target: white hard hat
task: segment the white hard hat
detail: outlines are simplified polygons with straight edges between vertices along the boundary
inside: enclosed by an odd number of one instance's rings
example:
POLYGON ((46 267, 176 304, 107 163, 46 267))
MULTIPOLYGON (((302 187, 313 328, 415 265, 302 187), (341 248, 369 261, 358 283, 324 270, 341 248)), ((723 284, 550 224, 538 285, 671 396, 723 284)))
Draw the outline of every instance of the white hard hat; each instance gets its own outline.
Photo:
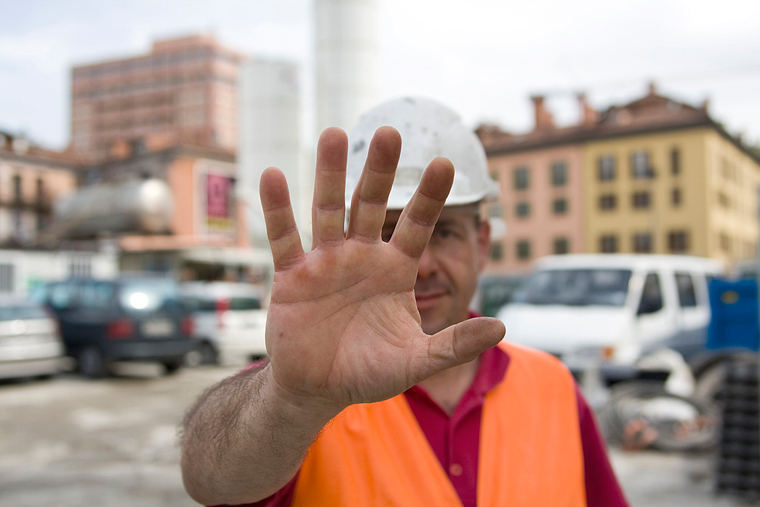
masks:
POLYGON ((361 116, 356 127, 350 134, 346 186, 346 206, 349 207, 354 189, 358 183, 367 157, 370 142, 376 130, 383 126, 392 126, 398 130, 402 139, 402 147, 400 157, 388 203, 387 209, 394 210, 403 209, 410 200, 420 181, 424 170, 435 157, 447 157, 455 166, 455 176, 451 191, 446 201, 447 206, 464 205, 478 202, 487 197, 498 196, 498 186, 490 177, 487 167, 485 152, 477 136, 465 126, 458 115, 446 106, 431 100, 418 98, 401 98, 382 103, 361 116))

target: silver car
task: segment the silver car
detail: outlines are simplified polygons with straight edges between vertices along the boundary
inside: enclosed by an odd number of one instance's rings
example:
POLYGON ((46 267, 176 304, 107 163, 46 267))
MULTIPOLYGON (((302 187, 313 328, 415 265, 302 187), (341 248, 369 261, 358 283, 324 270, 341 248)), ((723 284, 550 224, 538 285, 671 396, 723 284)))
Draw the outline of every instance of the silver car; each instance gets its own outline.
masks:
POLYGON ((43 307, 35 303, 23 301, 7 301, 0 301, 0 378, 43 377, 54 375, 66 367, 65 353, 57 322, 43 307))

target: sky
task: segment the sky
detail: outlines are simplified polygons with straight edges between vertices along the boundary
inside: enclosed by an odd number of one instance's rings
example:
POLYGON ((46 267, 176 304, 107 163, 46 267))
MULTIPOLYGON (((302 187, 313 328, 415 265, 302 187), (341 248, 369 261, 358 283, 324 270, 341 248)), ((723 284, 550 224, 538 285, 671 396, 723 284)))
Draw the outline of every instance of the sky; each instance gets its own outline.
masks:
MULTIPOLYGON (((733 134, 742 134, 749 143, 760 143, 760 0, 615 0, 379 0, 380 88, 381 100, 411 94, 440 100, 459 112, 467 124, 474 127, 486 120, 514 133, 532 129, 533 113, 529 95, 545 94, 559 124, 569 124, 577 120, 576 92, 585 92, 592 106, 602 109, 643 96, 650 81, 656 82, 659 93, 696 105, 709 98, 711 115, 733 134)), ((0 0, 0 130, 26 134, 34 142, 52 148, 63 148, 69 141, 70 66, 149 52, 152 40, 202 32, 214 34, 224 45, 254 57, 285 59, 301 63, 306 122, 312 121, 313 83, 312 0, 24 0, 0 0)))

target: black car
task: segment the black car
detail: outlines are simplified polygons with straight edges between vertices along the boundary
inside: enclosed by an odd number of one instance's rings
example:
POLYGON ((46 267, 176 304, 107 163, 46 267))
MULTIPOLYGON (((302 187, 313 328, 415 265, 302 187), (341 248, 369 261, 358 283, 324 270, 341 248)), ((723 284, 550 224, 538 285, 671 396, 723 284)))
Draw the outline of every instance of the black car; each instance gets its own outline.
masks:
POLYGON ((162 363, 168 373, 173 373, 182 366, 185 354, 195 347, 192 337, 192 321, 180 298, 177 282, 166 278, 122 278, 114 280, 76 279, 39 285, 31 294, 32 299, 45 304, 53 311, 58 319, 67 354, 77 359, 80 372, 92 378, 108 375, 111 361, 154 361, 162 363))

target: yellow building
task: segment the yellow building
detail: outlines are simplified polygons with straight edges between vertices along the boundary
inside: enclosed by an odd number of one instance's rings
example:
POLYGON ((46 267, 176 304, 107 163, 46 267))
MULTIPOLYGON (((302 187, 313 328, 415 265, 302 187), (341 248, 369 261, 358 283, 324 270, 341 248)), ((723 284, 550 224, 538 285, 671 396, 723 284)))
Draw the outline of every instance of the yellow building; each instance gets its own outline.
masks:
POLYGON ((601 116, 595 136, 583 142, 585 248, 586 252, 657 253, 683 253, 722 260, 729 266, 742 259, 753 257, 758 239, 757 193, 760 182, 760 159, 710 118, 706 107, 697 108, 657 95, 652 87, 648 96, 624 106, 610 108, 601 116))
POLYGON ((737 261, 755 257, 755 246, 760 238, 758 215, 758 188, 760 184, 760 154, 749 149, 709 117, 707 104, 695 107, 658 94, 652 84, 644 97, 623 106, 613 106, 599 113, 590 108, 583 95, 579 96, 581 119, 578 125, 560 128, 555 125, 542 97, 534 97, 536 124, 531 132, 518 135, 506 133, 493 126, 481 126, 477 131, 486 149, 490 170, 501 182, 500 204, 507 226, 507 236, 495 240, 491 261, 487 269, 491 272, 525 271, 536 257, 552 253, 579 252, 596 253, 683 253, 722 260, 730 269, 737 261), (569 214, 537 213, 526 218, 510 211, 525 200, 542 212, 554 191, 545 174, 555 158, 569 161, 569 214), (517 192, 510 183, 519 168, 527 168, 536 173, 535 185, 517 192), (559 231, 572 239, 564 251, 551 251, 551 240, 559 231), (527 256, 511 246, 531 245, 527 256))

